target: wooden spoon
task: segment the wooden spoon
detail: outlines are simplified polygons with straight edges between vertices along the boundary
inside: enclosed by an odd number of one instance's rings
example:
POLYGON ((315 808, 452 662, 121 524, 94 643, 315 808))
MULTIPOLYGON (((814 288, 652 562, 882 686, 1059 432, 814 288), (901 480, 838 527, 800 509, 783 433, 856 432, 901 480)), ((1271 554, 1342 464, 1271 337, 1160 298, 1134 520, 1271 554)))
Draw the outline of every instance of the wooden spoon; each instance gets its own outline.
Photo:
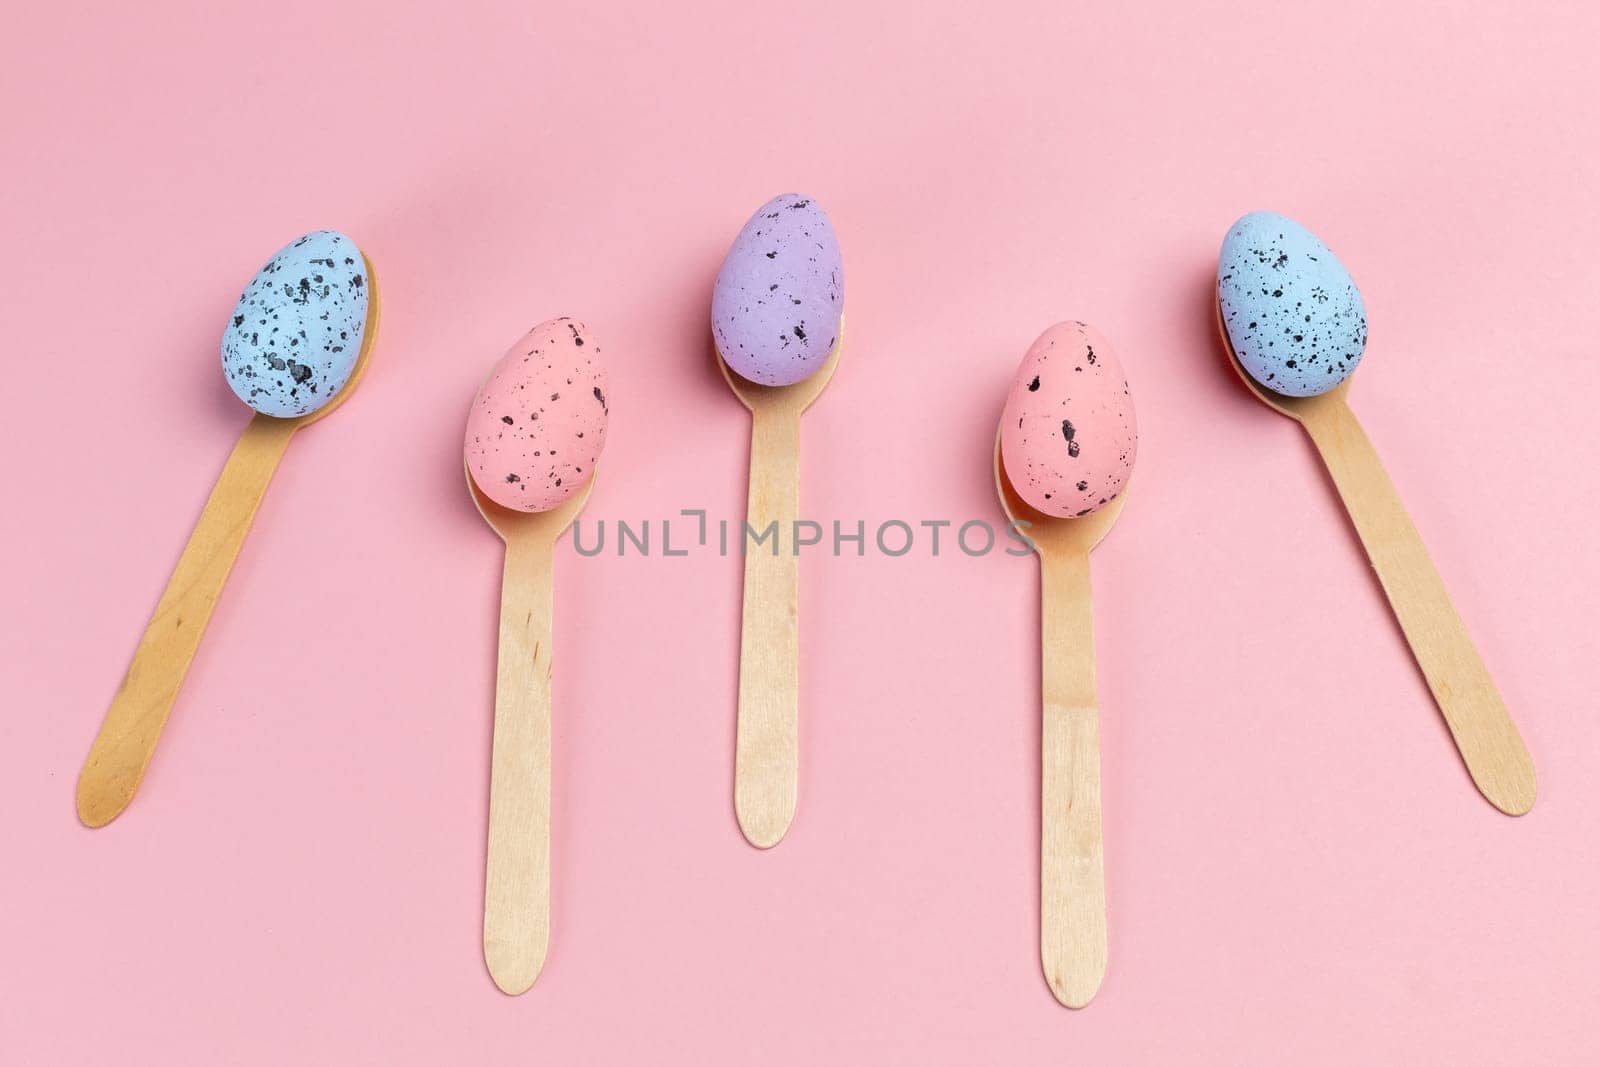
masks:
POLYGON ((745 551, 735 777, 735 810, 742 832, 752 845, 765 849, 777 844, 787 832, 796 810, 798 781, 798 556, 787 544, 799 515, 800 417, 832 378, 843 346, 843 322, 832 350, 816 372, 791 386, 756 385, 732 371, 718 352, 716 361, 733 392, 753 414, 746 521, 758 534, 776 521, 778 533, 778 552, 745 551))
POLYGON ((597 468, 582 489, 559 507, 543 512, 520 512, 500 506, 481 493, 468 470, 469 492, 484 519, 506 544, 499 631, 483 932, 485 961, 494 983, 506 994, 520 995, 533 985, 546 959, 550 921, 551 710, 553 557, 556 542, 581 511, 593 486, 597 468))
POLYGON ((296 431, 327 416, 349 398, 364 374, 377 336, 380 313, 379 279, 363 253, 368 289, 368 304, 361 349, 349 379, 327 404, 308 414, 287 419, 255 413, 228 458, 149 623, 80 772, 76 794, 77 812, 84 825, 96 829, 111 822, 128 806, 140 784, 217 601, 277 465, 296 431))
POLYGON ((1089 552, 1104 539, 1123 509, 1128 490, 1086 516, 1060 519, 1035 510, 1018 495, 1005 472, 998 430, 994 450, 994 476, 1002 506, 1010 521, 1021 523, 1041 561, 1041 639, 1043 708, 1041 786, 1041 962, 1052 992, 1065 1007, 1082 1008, 1092 1000, 1106 974, 1107 932, 1102 839, 1098 725, 1089 552))
POLYGON ((1450 598, 1395 488, 1347 402, 1349 378, 1325 394, 1294 398, 1265 390, 1243 369, 1232 346, 1218 303, 1218 330, 1234 371, 1259 401, 1302 425, 1323 460, 1475 785, 1489 802, 1507 815, 1522 815, 1532 808, 1536 794, 1536 773, 1526 747, 1450 598))

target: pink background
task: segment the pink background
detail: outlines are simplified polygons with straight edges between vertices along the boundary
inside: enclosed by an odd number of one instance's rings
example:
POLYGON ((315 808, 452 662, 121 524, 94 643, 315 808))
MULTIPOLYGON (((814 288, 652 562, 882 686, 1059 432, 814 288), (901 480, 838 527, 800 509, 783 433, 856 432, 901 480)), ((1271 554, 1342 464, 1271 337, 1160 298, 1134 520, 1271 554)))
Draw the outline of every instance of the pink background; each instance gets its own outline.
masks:
POLYGON ((0 324, 7 390, 0 744, 0 1060, 8 1064, 617 1062, 1571 1062, 1592 1053, 1600 929, 1596 394, 1600 389, 1600 102, 1594 4, 1186 3, 702 5, 283 3, 48 4, 13 10, 0 49, 5 196, 0 196, 0 324), (1037 566, 1005 555, 804 560, 802 804, 789 839, 768 855, 741 841, 730 805, 740 566, 720 557, 558 559, 554 939, 542 980, 520 1000, 498 994, 481 965, 479 935, 500 546, 468 502, 458 453, 466 405, 494 357, 538 319, 584 316, 611 358, 613 429, 588 518, 658 520, 688 506, 742 516, 748 419, 706 358, 710 282, 727 244, 754 206, 785 189, 820 197, 845 247, 850 338, 838 375, 805 421, 804 503, 815 519, 998 519, 987 456, 1007 381, 1031 338, 1057 318, 1085 318, 1115 340, 1132 381, 1144 436, 1127 511, 1094 560, 1111 932, 1110 975, 1088 1011, 1058 1008, 1037 966, 1037 566), (1497 815, 1473 790, 1304 435, 1248 398, 1222 365, 1208 315, 1215 249, 1231 220, 1259 206, 1300 217, 1339 251, 1365 291, 1374 338, 1352 395, 1518 721, 1540 771, 1540 804, 1521 821, 1497 815), (371 372, 348 407, 297 438, 269 493, 135 805, 104 832, 75 822, 73 780, 136 641, 245 414, 219 375, 217 345, 231 303, 259 262, 302 230, 333 226, 355 235, 378 266, 387 308, 371 372))

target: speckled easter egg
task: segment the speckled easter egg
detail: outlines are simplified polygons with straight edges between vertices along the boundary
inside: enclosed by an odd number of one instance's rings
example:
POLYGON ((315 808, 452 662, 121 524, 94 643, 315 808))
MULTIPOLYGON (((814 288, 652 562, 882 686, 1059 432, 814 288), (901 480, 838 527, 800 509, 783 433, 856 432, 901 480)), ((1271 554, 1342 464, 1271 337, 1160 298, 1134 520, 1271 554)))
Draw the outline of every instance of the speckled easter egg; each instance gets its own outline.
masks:
POLYGON ((1030 505, 1044 514, 1060 517, 1082 517, 1117 498, 1128 480, 1137 452, 1137 425, 1126 376, 1109 343, 1096 331, 1081 322, 1061 322, 1049 328, 1033 343, 1022 361, 1004 407, 1000 448, 1005 471, 1015 491, 1030 505))
POLYGON ((351 378, 361 349, 369 305, 369 281, 363 256, 351 238, 332 230, 308 233, 279 251, 252 279, 238 301, 222 341, 222 363, 227 382, 236 395, 259 413, 284 418, 309 414, 327 404, 351 378))
POLYGON ((1295 221, 1269 212, 1254 212, 1243 217, 1230 228, 1220 251, 1217 284, 1223 325, 1240 364, 1255 381, 1273 392, 1296 397, 1314 396, 1329 391, 1350 376, 1362 357, 1367 340, 1367 318, 1361 294, 1345 268, 1321 241, 1295 221))
POLYGON ((535 326, 501 358, 473 401, 467 424, 464 449, 468 468, 476 486, 497 504, 524 512, 548 511, 572 497, 590 480, 604 445, 608 420, 607 381, 598 346, 581 322, 562 317, 535 326))
POLYGON ((713 336, 719 352, 730 368, 748 381, 775 386, 794 384, 821 368, 837 341, 843 308, 843 277, 840 251, 831 223, 814 200, 795 194, 783 194, 764 204, 739 232, 716 278, 712 304, 713 336))

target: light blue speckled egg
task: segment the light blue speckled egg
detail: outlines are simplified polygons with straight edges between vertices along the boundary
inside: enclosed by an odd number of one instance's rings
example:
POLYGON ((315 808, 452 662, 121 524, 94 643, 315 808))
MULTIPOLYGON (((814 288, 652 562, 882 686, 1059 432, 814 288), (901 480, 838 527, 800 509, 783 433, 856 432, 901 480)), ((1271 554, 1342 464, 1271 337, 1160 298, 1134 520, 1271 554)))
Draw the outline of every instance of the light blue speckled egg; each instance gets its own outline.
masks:
POLYGON ((1349 377, 1362 358, 1369 329, 1361 293, 1341 263, 1318 238, 1293 220, 1268 212, 1253 212, 1238 220, 1228 231, 1219 256, 1217 285, 1222 321, 1239 362, 1255 381, 1274 392, 1298 398, 1326 393, 1349 377))
POLYGON ((251 280, 237 303, 221 344, 222 366, 229 385, 239 398, 263 415, 288 418, 308 414, 327 404, 350 379, 361 350, 368 309, 369 285, 363 256, 351 238, 335 231, 317 231, 301 237, 276 253, 251 280))

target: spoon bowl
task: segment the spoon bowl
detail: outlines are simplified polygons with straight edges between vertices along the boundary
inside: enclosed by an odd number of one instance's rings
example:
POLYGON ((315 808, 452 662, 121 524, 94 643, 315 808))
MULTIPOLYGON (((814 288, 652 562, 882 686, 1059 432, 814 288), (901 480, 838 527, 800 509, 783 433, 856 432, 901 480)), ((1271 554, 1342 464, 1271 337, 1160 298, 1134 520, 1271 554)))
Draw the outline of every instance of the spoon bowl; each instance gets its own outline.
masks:
POLYGON ((505 507, 492 500, 480 490, 464 461, 464 470, 471 497, 478 511, 493 531, 507 544, 531 537, 538 537, 554 541, 575 521, 589 497, 598 474, 598 463, 589 478, 574 496, 557 507, 547 511, 525 512, 505 507))
POLYGON ((797 415, 807 409, 819 396, 834 374, 841 355, 844 336, 842 316, 835 344, 824 362, 813 374, 790 385, 780 386, 761 385, 744 378, 730 367, 713 340, 713 353, 719 369, 733 392, 750 412, 792 411, 797 415))
POLYGON ((292 425, 297 429, 302 428, 320 420, 345 403, 352 394, 367 370, 378 330, 381 308, 381 299, 378 277, 369 258, 363 251, 361 257, 366 272, 368 303, 362 340, 357 359, 349 378, 326 404, 304 415, 274 420, 292 425))
POLYGON ((1048 515, 1039 511, 1023 500, 1012 485, 1004 466, 1001 437, 1003 426, 997 427, 993 457, 995 483, 1003 511, 1012 522, 1027 524, 1025 534, 1033 544, 1034 550, 1042 556, 1051 551, 1074 548, 1083 552, 1089 552, 1105 538, 1120 515, 1127 495, 1126 487, 1116 498, 1086 516, 1065 518, 1048 515))
POLYGON ((1342 404, 1346 402, 1347 394, 1354 372, 1328 391, 1315 396, 1297 397, 1277 393, 1263 386, 1252 377, 1238 358, 1227 329, 1219 295, 1213 302, 1218 331, 1229 365, 1251 393, 1263 404, 1281 414, 1304 424, 1310 418, 1315 418, 1318 411, 1330 404, 1342 404))

